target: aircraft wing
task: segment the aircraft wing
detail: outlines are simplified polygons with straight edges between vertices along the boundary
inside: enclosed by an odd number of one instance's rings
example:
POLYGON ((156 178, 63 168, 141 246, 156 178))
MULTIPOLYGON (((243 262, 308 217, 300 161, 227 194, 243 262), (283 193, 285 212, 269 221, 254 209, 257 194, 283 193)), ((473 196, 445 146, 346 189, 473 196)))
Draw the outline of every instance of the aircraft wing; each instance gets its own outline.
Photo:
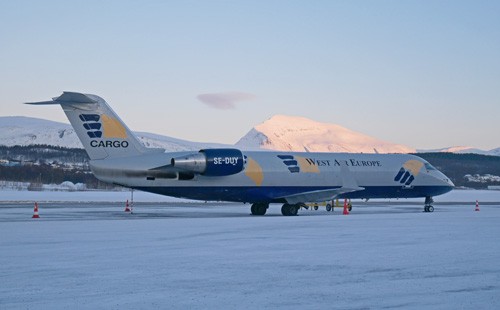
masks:
POLYGON ((334 189, 321 190, 306 192, 301 193, 288 196, 278 197, 285 199, 287 203, 292 204, 308 202, 321 202, 335 199, 339 195, 346 193, 364 190, 364 187, 342 187, 334 189))
POLYGON ((364 190, 364 187, 359 187, 352 173, 346 165, 341 165, 340 169, 342 181, 342 187, 333 189, 319 190, 307 192, 300 193, 288 196, 278 197, 286 200, 290 204, 302 203, 309 202, 322 202, 334 199, 338 196, 342 194, 347 193, 364 190))

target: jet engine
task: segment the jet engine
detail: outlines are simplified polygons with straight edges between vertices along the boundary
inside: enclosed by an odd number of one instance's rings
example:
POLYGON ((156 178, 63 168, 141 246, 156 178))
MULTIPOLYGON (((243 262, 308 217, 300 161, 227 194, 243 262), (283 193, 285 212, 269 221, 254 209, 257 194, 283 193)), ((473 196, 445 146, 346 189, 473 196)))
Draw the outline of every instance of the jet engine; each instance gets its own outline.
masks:
POLYGON ((244 170, 244 158, 242 152, 237 149, 204 149, 206 150, 201 150, 197 153, 171 159, 171 165, 175 168, 207 176, 226 176, 236 174, 244 170))

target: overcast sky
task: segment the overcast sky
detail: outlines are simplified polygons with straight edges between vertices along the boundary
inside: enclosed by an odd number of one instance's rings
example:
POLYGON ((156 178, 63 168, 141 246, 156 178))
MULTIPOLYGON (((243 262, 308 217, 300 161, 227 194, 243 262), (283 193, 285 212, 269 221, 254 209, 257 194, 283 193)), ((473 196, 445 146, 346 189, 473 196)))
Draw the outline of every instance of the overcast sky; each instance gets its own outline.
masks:
POLYGON ((60 108, 55 106, 38 107, 22 105, 25 101, 42 101, 61 94, 65 90, 96 94, 106 99, 131 129, 156 133, 194 141, 234 143, 252 127, 276 114, 299 115, 323 122, 331 122, 382 139, 420 149, 464 145, 487 149, 500 147, 500 1, 171 1, 0 1, 0 116, 23 115, 67 122, 60 108))

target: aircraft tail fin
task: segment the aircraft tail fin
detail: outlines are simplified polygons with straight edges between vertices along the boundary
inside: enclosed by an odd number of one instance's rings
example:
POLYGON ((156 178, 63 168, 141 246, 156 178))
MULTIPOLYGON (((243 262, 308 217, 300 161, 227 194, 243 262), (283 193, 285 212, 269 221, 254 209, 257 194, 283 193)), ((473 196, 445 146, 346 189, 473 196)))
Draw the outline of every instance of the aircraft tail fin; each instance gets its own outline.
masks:
POLYGON ((92 160, 140 155, 158 149, 149 149, 145 147, 109 106, 104 99, 95 95, 72 92, 64 92, 61 96, 55 98, 51 101, 34 102, 26 103, 36 105, 59 104, 62 108, 69 120, 90 158, 92 160))

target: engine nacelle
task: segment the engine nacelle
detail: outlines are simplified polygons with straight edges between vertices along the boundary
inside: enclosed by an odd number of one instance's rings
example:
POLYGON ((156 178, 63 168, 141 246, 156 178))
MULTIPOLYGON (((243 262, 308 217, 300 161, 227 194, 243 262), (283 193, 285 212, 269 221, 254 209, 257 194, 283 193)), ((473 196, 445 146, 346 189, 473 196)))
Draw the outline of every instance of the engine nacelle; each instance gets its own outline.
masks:
POLYGON ((237 149, 206 149, 204 150, 200 150, 199 153, 187 155, 182 157, 174 158, 170 161, 173 167, 195 173, 198 173, 207 176, 226 176, 236 174, 244 170, 244 158, 242 152, 237 149))

